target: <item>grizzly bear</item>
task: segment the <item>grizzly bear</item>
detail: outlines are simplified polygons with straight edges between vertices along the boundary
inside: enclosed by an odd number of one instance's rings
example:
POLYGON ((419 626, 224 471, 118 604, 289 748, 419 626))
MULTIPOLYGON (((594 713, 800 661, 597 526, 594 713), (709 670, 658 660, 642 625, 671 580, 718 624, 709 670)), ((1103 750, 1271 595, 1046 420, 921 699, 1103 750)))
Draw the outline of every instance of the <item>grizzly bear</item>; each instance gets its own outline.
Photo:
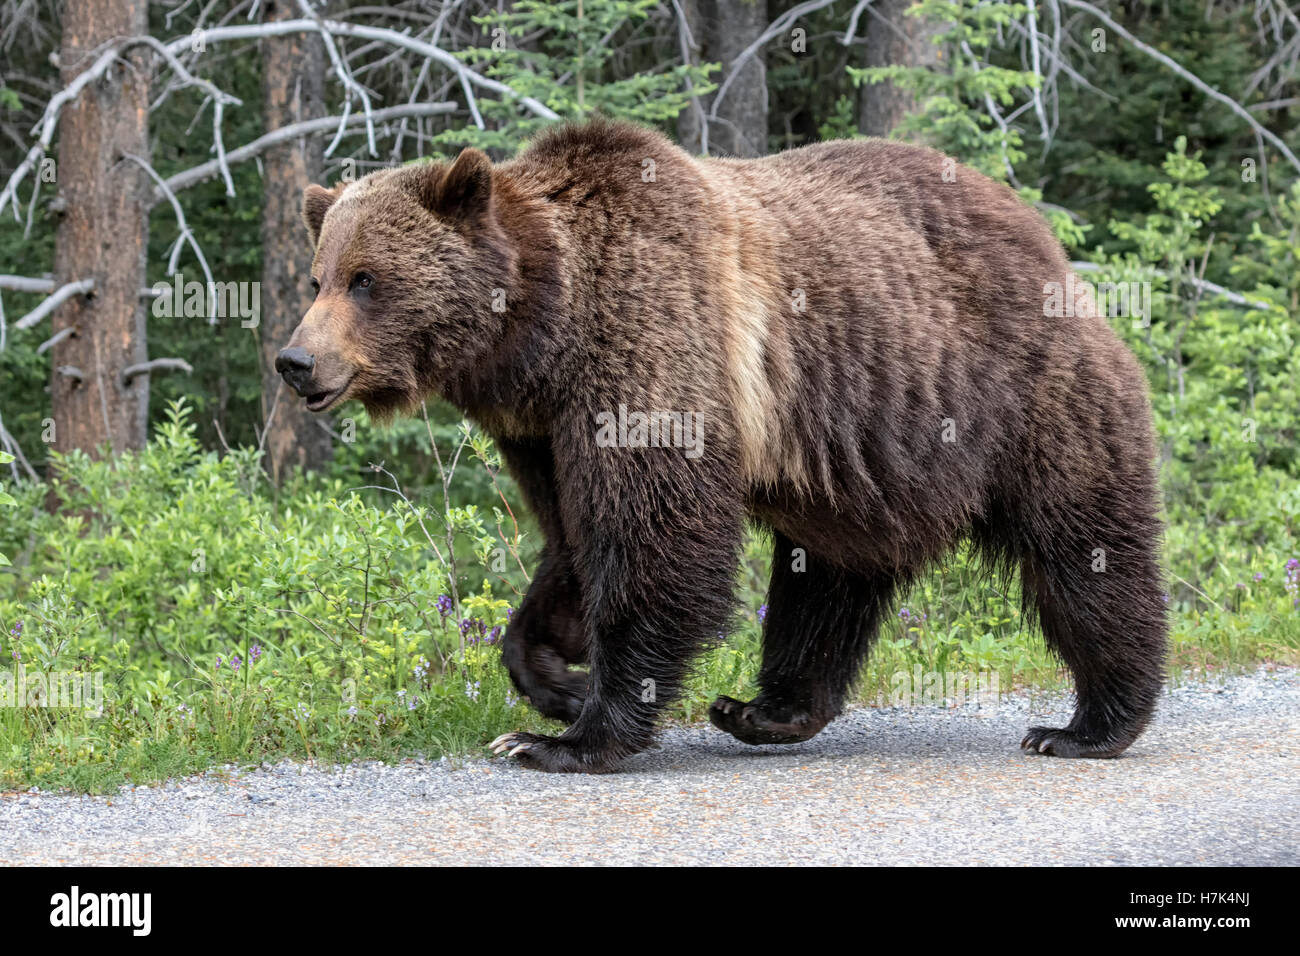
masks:
POLYGON ((429 395, 442 396, 490 433, 545 535, 539 568, 505 635, 503 657, 516 686, 542 713, 571 723, 560 736, 508 733, 491 745, 542 771, 603 772, 647 746, 696 655, 728 627, 746 520, 771 536, 772 569, 757 697, 746 703, 721 696, 710 710, 712 723, 749 745, 807 741, 838 715, 893 599, 916 575, 967 539, 994 571, 1020 570, 1025 605, 1075 679, 1078 708, 1065 728, 1031 727, 1021 746, 1059 757, 1116 757, 1148 724, 1162 684, 1166 625, 1158 558, 1160 533, 1151 418, 1142 369, 1084 295, 1068 316, 1049 306, 1074 277, 1047 223, 1010 190, 930 149, 879 140, 826 142, 755 160, 694 158, 654 131, 603 121, 551 127, 508 163, 467 148, 455 161, 387 169, 329 190, 311 185, 303 198, 318 296, 275 365, 316 412, 353 397, 381 418, 416 407, 429 395))

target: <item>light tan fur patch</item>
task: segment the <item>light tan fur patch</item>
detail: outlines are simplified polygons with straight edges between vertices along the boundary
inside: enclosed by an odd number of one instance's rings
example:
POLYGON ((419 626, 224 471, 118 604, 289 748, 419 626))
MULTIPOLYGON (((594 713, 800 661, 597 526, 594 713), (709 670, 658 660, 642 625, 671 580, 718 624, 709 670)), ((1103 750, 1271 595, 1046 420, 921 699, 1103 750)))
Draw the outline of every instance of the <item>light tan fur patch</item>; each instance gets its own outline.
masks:
POLYGON ((724 307, 723 325, 728 363, 728 381, 743 475, 749 485, 774 485, 783 478, 799 486, 806 484, 805 468, 796 445, 783 432, 778 400, 767 372, 769 359, 782 360, 779 319, 772 311, 781 296, 768 279, 764 250, 755 246, 753 237, 763 232, 752 220, 762 215, 760 205, 736 199, 743 194, 743 186, 730 180, 722 163, 707 170, 716 201, 728 210, 727 231, 720 237, 714 282, 724 307))
POLYGON ((770 451, 780 427, 776 419, 774 396, 766 377, 765 363, 769 324, 768 308, 762 297, 748 284, 732 258, 728 257, 727 265, 717 277, 721 296, 726 305, 724 324, 727 340, 729 384, 739 442, 743 472, 750 482, 773 482, 777 476, 771 472, 775 461, 770 451))

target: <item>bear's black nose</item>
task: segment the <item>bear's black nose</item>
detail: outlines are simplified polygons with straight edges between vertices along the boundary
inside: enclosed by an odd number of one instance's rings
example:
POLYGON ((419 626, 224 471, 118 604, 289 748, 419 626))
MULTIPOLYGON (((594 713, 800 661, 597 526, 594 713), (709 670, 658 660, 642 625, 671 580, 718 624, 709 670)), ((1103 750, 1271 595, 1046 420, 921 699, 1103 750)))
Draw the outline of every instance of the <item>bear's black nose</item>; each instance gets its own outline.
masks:
POLYGON ((275 361, 275 369, 298 394, 305 395, 314 390, 312 379, 312 373, 315 364, 314 357, 298 346, 281 350, 275 361))

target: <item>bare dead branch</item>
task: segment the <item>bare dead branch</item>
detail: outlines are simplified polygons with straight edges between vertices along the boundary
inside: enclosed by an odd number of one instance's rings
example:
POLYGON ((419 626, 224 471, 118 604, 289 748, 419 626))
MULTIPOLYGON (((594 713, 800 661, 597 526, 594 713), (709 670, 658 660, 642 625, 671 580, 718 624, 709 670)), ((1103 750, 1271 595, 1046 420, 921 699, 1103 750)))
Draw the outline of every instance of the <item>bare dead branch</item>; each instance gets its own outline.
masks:
POLYGON ((124 369, 121 374, 121 380, 123 387, 127 386, 134 378, 142 374, 150 374, 156 371, 180 371, 190 374, 193 370, 192 366, 182 358, 159 358, 131 365, 124 369))
MULTIPOLYGON (((1220 296, 1237 305, 1262 310, 1269 310, 1273 307, 1271 303, 1258 299, 1250 299, 1239 293, 1227 289, 1215 283, 1196 277, 1181 277, 1186 282, 1199 292, 1206 292, 1220 296)), ((1072 269, 1078 272, 1099 272, 1105 268, 1100 264, 1084 261, 1072 261, 1070 265, 1072 269)))
POLYGON ((63 329, 37 347, 36 353, 39 355, 52 348, 60 342, 76 333, 76 326, 68 326, 63 329))
POLYGON ((835 0, 807 0, 782 14, 752 43, 747 47, 733 60, 728 74, 713 96, 708 116, 711 122, 719 119, 718 112, 725 95, 745 64, 769 41, 784 32, 800 17, 832 4, 835 0))
POLYGON ((1268 141, 1287 159, 1296 170, 1300 172, 1300 161, 1282 140, 1252 117, 1249 111, 1234 100, 1208 84, 1171 58, 1138 39, 1103 11, 1085 0, 1058 0, 1066 5, 1089 13, 1126 40, 1137 49, 1163 64, 1208 97, 1226 106, 1241 118, 1259 135, 1268 141))
MULTIPOLYGON (((679 27, 679 41, 683 65, 689 68, 692 64, 692 50, 698 48, 692 35, 687 18, 679 0, 672 0, 679 27)), ((685 80, 687 91, 691 93, 690 102, 699 127, 701 154, 709 155, 708 137, 709 125, 698 95, 693 92, 694 85, 688 76, 685 80)))
POLYGON ((95 284, 93 279, 87 278, 65 284, 42 301, 37 307, 14 323, 15 330, 27 329, 37 324, 64 302, 76 295, 86 293, 92 290, 95 284))
MULTIPOLYGON (((254 157, 281 143, 307 135, 324 132, 339 127, 342 119, 345 125, 359 125, 365 120, 365 116, 332 116, 303 121, 282 127, 230 152, 226 157, 227 163, 233 165, 254 157)), ((459 108, 456 102, 408 104, 374 110, 370 118, 377 123, 405 117, 422 117, 449 113, 459 108)), ((164 184, 167 189, 177 192, 213 177, 220 170, 217 161, 212 160, 167 178, 164 184)), ((167 198, 162 187, 155 189, 154 202, 167 198)))
POLYGON ((12 275, 0 275, 0 289, 8 289, 21 292, 49 294, 54 291, 54 284, 52 279, 44 278, 34 278, 12 275))
POLYGON ((1026 4, 1027 33, 1031 52, 1031 69, 1035 76, 1039 78, 1039 85, 1031 89, 1032 102, 1035 113, 1038 118, 1045 152, 1050 147, 1052 136, 1042 99, 1042 83, 1043 77, 1039 43, 1037 13, 1034 0, 1025 0, 1026 4))
MULTIPOLYGON (((187 242, 193 250, 203 271, 206 281, 206 288, 212 289, 214 282, 214 278, 204 255, 188 224, 179 200, 148 161, 134 154, 124 154, 124 158, 130 160, 138 165, 154 180, 155 184, 172 206, 180 231, 171 251, 166 272, 170 274, 175 274, 181 249, 187 242)), ((215 295, 209 303, 210 311, 208 319, 210 324, 216 324, 215 295)))
MULTIPOLYGON (((198 86, 214 102, 214 142, 219 168, 225 180, 228 195, 234 195, 220 128, 224 105, 239 105, 241 100, 223 92, 206 80, 193 76, 178 57, 193 44, 194 36, 189 34, 165 43, 148 36, 127 37, 115 42, 96 57, 95 62, 50 99, 37 126, 41 134, 0 191, 0 213, 12 204, 15 218, 21 221, 16 189, 49 150, 62 108, 76 100, 87 85, 103 76, 118 58, 130 48, 143 45, 155 50, 182 80, 182 86, 198 86)), ((532 97, 524 96, 505 84, 474 71, 450 53, 433 44, 391 29, 324 19, 304 18, 265 23, 214 27, 198 33, 205 44, 313 32, 333 37, 348 37, 373 40, 410 51, 442 65, 456 75, 468 92, 474 86, 511 99, 541 118, 558 121, 559 115, 532 97)), ((353 87, 370 115, 368 96, 349 74, 344 84, 353 87)), ((372 116, 367 116, 368 131, 373 132, 372 116)), ((824 5, 831 0, 819 0, 824 5)))
MULTIPOLYGON (((333 36, 377 40, 400 47, 433 60, 474 86, 514 100, 539 117, 550 120, 560 120, 559 115, 532 97, 522 95, 505 84, 485 76, 469 68, 452 54, 430 43, 392 29, 332 20, 295 19, 258 24, 217 27, 202 32, 205 42, 222 42, 233 40, 260 38, 305 32, 317 32, 323 28, 333 36)), ((192 39, 188 36, 169 42, 168 47, 178 51, 188 46, 192 39)), ((822 0, 821 5, 827 5, 832 0, 822 0)))
MULTIPOLYGON (((349 105, 354 94, 361 102, 364 113, 370 155, 377 155, 371 104, 368 94, 363 86, 355 80, 346 64, 340 56, 332 35, 306 0, 298 0, 298 6, 304 15, 317 23, 317 31, 320 35, 327 54, 335 71, 347 92, 349 105)), ((325 156, 330 156, 341 138, 348 111, 345 110, 343 123, 340 123, 338 134, 325 150, 325 156)))

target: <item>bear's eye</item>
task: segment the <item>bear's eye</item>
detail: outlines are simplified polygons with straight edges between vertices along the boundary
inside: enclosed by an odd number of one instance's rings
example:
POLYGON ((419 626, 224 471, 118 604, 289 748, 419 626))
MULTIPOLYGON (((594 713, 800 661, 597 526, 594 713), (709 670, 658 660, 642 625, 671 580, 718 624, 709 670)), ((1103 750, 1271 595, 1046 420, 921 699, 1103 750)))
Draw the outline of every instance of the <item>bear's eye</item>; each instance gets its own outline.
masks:
POLYGON ((353 279, 351 285, 351 289, 357 289, 366 290, 370 289, 373 283, 373 278, 368 274, 363 272, 356 275, 353 279))

